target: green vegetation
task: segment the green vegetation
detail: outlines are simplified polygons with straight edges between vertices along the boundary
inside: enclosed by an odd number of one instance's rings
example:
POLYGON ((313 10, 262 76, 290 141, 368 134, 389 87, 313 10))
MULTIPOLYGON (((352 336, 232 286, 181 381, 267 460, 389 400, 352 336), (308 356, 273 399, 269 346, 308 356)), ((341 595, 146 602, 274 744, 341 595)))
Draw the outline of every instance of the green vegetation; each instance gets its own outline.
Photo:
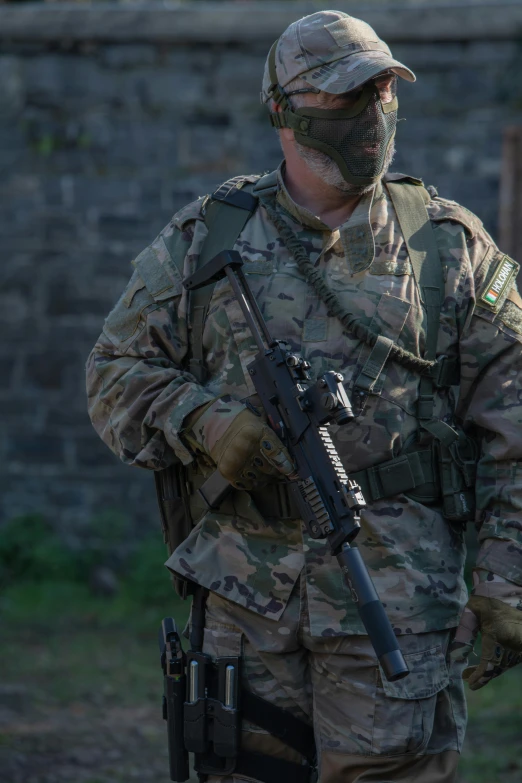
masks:
POLYGON ((519 666, 475 693, 468 690, 469 725, 460 769, 462 773, 458 783, 519 783, 522 778, 522 759, 520 753, 520 738, 522 734, 522 667, 519 666))
MULTIPOLYGON (((125 783, 132 779, 168 783, 165 729, 160 712, 162 683, 156 635, 163 616, 174 615, 182 628, 188 617, 189 605, 176 597, 164 566, 165 550, 159 534, 135 539, 125 519, 113 512, 94 519, 84 540, 65 544, 42 517, 32 516, 18 519, 3 527, 0 536, 0 607, 2 675, 0 686, 0 780, 4 783, 55 783, 74 780, 78 783, 125 783)), ((522 730, 522 666, 477 692, 468 692, 470 720, 458 783, 518 783, 522 778, 522 761, 517 750, 522 730)))
POLYGON ((109 628, 124 625, 136 632, 144 632, 154 620, 160 622, 163 614, 175 612, 184 623, 188 616, 188 603, 180 601, 174 592, 168 572, 164 565, 167 553, 159 534, 150 534, 140 540, 134 538, 125 518, 116 513, 107 513, 93 519, 83 540, 67 544, 42 516, 30 515, 15 519, 2 527, 0 538, 0 612, 3 622, 13 629, 30 624, 36 629, 44 627, 59 631, 75 619, 84 627, 109 628))

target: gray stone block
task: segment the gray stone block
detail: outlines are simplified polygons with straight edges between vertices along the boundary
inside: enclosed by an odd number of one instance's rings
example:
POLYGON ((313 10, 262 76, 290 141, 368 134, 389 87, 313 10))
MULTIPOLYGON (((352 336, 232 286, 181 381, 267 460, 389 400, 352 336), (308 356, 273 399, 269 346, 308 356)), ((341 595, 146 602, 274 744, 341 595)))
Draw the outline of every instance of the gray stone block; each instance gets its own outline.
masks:
POLYGON ((53 346, 25 356, 24 388, 35 389, 41 391, 53 391, 66 390, 70 385, 72 377, 82 371, 82 364, 78 355, 73 350, 64 350, 59 346, 53 346))
POLYGON ((52 505, 58 508, 66 509, 76 513, 89 507, 93 485, 87 480, 82 481, 81 476, 76 478, 63 483, 57 482, 52 482, 49 494, 49 500, 52 505))
POLYGON ((19 57, 7 55, 2 55, 0 58, 0 123, 11 122, 19 115, 24 105, 25 99, 25 85, 23 75, 23 66, 19 57))
POLYGON ((236 50, 225 50, 221 55, 218 66, 212 72, 212 86, 210 96, 213 105, 225 107, 229 104, 232 93, 234 97, 234 102, 237 106, 236 111, 243 111, 253 103, 256 108, 260 106, 259 95, 261 88, 265 61, 270 47, 268 45, 263 57, 258 54, 251 54, 246 48, 240 48, 236 50))
POLYGON ((46 57, 29 59, 26 66, 27 98, 38 106, 76 113, 86 108, 119 100, 122 92, 122 75, 118 72, 105 69, 95 57, 74 53, 49 53, 46 57))
POLYGON ((27 476, 14 476, 4 470, 0 475, 0 524, 28 513, 43 513, 48 507, 48 486, 41 478, 31 479, 27 476))
MULTIPOLYGON (((258 0, 247 3, 227 2, 157 4, 107 3, 91 5, 76 4, 4 6, 0 11, 0 32, 7 41, 61 41, 156 42, 199 45, 218 44, 222 46, 242 44, 256 44, 261 40, 271 43, 293 21, 323 6, 307 0, 283 4, 277 0, 258 0)), ((361 15, 387 41, 415 40, 423 42, 473 40, 509 41, 522 22, 522 10, 518 3, 499 1, 495 3, 465 2, 450 6, 430 3, 425 0, 394 5, 392 14, 388 2, 380 2, 355 4, 341 0, 338 7, 356 16, 361 15)))
POLYGON ((139 218, 138 214, 121 214, 101 213, 99 220, 99 230, 102 241, 113 239, 117 239, 125 241, 134 240, 143 241, 144 244, 148 244, 147 238, 147 224, 139 218))
POLYGON ((119 459, 99 438, 96 433, 92 429, 92 435, 88 437, 75 438, 75 442, 76 464, 80 470, 84 468, 99 468, 105 466, 113 467, 120 464, 119 459))
POLYGON ((189 57, 181 70, 163 67, 156 68, 152 73, 150 69, 136 68, 121 74, 119 83, 120 87, 120 98, 122 105, 129 109, 141 112, 152 113, 156 116, 168 111, 173 111, 177 113, 189 112, 204 105, 206 101, 206 88, 207 78, 206 74, 196 72, 191 66, 194 61, 189 57))
POLYGON ((121 44, 119 45, 107 45, 102 48, 100 54, 100 59, 103 65, 109 68, 122 69, 133 68, 137 66, 153 66, 157 61, 159 56, 158 49, 154 44, 121 44))
POLYGON ((43 433, 13 432, 8 436, 7 457, 7 463, 17 463, 21 466, 28 465, 46 467, 56 465, 63 465, 65 460, 65 441, 51 432, 43 433))
POLYGON ((45 312, 46 316, 50 318, 58 316, 71 316, 78 317, 84 315, 96 315, 103 316, 107 315, 111 308, 113 303, 108 295, 100 300, 95 297, 88 292, 84 293, 76 290, 71 286, 61 284, 58 280, 54 283, 49 285, 47 291, 47 302, 45 312))
POLYGON ((115 210, 121 205, 138 201, 141 205, 143 199, 140 179, 135 180, 131 177, 123 178, 118 178, 116 173, 109 177, 100 174, 91 176, 81 175, 75 178, 74 195, 76 207, 83 213, 88 209, 94 207, 102 211, 111 208, 115 210))
POLYGON ((76 385, 80 387, 80 393, 73 395, 54 395, 52 399, 49 394, 45 400, 43 419, 46 429, 60 433, 67 433, 73 437, 94 436, 94 431, 87 412, 87 401, 85 389, 85 379, 84 366, 89 350, 77 351, 81 358, 79 367, 75 379, 76 385), (63 399, 68 400, 64 405, 63 399))

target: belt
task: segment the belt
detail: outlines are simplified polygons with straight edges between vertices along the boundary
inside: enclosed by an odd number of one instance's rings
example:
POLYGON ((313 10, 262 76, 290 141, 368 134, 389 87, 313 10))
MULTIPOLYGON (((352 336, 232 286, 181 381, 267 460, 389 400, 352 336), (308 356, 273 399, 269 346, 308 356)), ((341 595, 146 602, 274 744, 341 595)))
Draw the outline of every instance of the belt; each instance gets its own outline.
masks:
POLYGON ((349 478, 357 482, 361 488, 364 497, 367 503, 374 502, 381 499, 404 493, 416 500, 426 503, 434 503, 440 496, 440 492, 436 466, 432 449, 425 449, 405 454, 355 473, 350 473, 349 478))
MULTIPOLYGON (((349 474, 349 478, 357 482, 361 488, 365 500, 369 504, 378 500, 404 493, 419 502, 432 503, 439 499, 440 493, 438 477, 432 449, 424 449, 399 456, 366 469, 349 474)), ((279 482, 249 493, 258 511, 267 521, 271 519, 282 520, 299 519, 301 515, 289 485, 283 482, 279 482)), ((205 511, 194 494, 199 514, 193 514, 196 519, 205 511)))
MULTIPOLYGON (((381 499, 404 493, 419 502, 432 503, 439 499, 440 492, 436 466, 432 449, 425 449, 400 456, 363 470, 349 474, 349 478, 357 482, 361 488, 364 498, 368 504, 381 499)), ((257 508, 263 517, 282 520, 300 518, 300 513, 288 485, 282 482, 250 493, 257 508)))

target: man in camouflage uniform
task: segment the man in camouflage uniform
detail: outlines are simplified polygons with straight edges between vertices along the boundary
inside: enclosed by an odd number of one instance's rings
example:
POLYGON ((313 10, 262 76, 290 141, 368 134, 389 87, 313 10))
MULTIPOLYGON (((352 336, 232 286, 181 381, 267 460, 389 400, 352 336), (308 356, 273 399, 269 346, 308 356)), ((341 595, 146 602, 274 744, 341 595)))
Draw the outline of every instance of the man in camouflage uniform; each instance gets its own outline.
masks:
MULTIPOLYGON (((187 295, 180 281, 194 271, 207 234, 204 199, 184 207, 139 258, 130 283, 109 318, 88 362, 89 406, 93 424, 108 446, 127 464, 158 471, 178 460, 186 466, 193 486, 216 467, 238 488, 216 512, 203 508, 195 493, 190 500, 194 529, 167 561, 170 569, 209 589, 204 649, 212 655, 243 655, 244 687, 314 724, 321 783, 361 781, 454 781, 466 723, 462 670, 480 627, 483 639, 481 663, 465 671, 475 689, 517 662, 522 651, 522 479, 522 301, 512 280, 519 266, 502 255, 475 215, 432 192, 427 209, 444 274, 444 293, 438 332, 437 357, 460 358, 459 379, 434 390, 434 421, 458 424, 480 441, 476 486, 476 522, 481 542, 469 605, 463 577, 465 549, 461 527, 445 520, 439 503, 427 504, 407 493, 378 492, 371 480, 371 469, 404 453, 419 437, 420 374, 384 356, 377 371, 370 372, 372 350, 346 323, 363 323, 419 358, 426 348, 426 314, 388 185, 401 177, 384 176, 393 152, 389 143, 381 173, 369 187, 349 184, 331 157, 296 142, 296 129, 278 123, 285 161, 260 193, 260 204, 235 241, 251 286, 272 334, 285 340, 310 363, 315 376, 330 368, 342 373, 357 414, 354 424, 329 428, 347 472, 359 476, 367 497, 358 544, 410 667, 410 676, 391 684, 382 675, 348 591, 323 539, 311 540, 300 520, 278 512, 275 499, 292 469, 289 453, 255 410, 254 390, 247 368, 257 349, 226 279, 215 285, 201 337, 207 380, 202 384, 186 369, 191 350, 187 295), (335 318, 307 277, 304 256, 352 318, 335 318)), ((291 24, 275 48, 275 70, 281 92, 275 93, 267 64, 261 97, 273 114, 282 114, 285 92, 290 108, 350 109, 369 83, 384 107, 393 100, 396 75, 414 81, 414 76, 365 23, 338 12, 324 10, 291 24)), ((298 762, 300 755, 254 725, 243 723, 243 747, 298 762)), ((362 151, 371 157, 376 142, 370 134, 362 151)), ((235 775, 226 781, 257 780, 235 775)), ((256 176, 244 179, 255 190, 256 176)))

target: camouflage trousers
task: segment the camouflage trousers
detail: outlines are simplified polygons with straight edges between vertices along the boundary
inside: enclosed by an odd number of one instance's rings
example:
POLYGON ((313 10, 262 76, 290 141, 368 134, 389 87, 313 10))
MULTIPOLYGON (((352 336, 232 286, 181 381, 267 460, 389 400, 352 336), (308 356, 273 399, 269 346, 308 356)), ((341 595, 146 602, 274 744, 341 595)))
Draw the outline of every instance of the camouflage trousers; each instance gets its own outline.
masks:
MULTIPOLYGON (((212 656, 242 655, 243 686, 313 725, 317 745, 320 783, 450 783, 454 781, 466 726, 466 709, 461 665, 450 663, 447 652, 454 630, 401 636, 399 641, 410 669, 409 676, 395 683, 389 683, 381 676, 375 655, 366 636, 316 638, 308 632, 305 582, 301 578, 296 585, 280 621, 269 620, 213 593, 208 594, 203 651, 212 656)), ((242 744, 245 749, 298 762, 301 756, 278 739, 244 720, 242 727, 242 744)), ((242 783, 257 780, 240 776, 209 776, 209 783, 242 783)))

